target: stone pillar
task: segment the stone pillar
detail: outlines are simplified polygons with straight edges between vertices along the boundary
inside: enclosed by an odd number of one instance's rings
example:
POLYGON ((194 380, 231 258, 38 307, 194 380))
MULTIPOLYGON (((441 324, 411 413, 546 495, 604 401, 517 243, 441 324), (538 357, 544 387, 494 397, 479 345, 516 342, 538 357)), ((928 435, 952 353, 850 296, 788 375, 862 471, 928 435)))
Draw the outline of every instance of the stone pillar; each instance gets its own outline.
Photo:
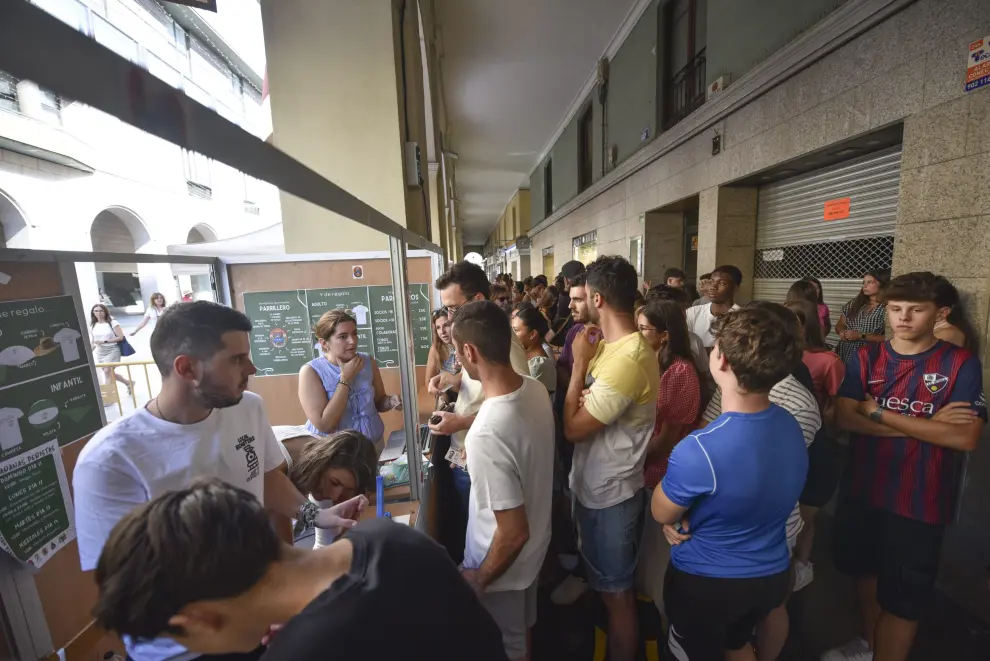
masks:
POLYGON ((983 89, 933 107, 908 117, 905 124, 893 267, 893 275, 916 271, 930 271, 947 277, 959 290, 965 310, 985 350, 987 337, 990 259, 990 140, 984 130, 990 120, 990 88, 983 89))
MULTIPOLYGON (((261 0, 274 133, 274 145, 402 225, 426 237, 429 220, 426 198, 428 191, 427 152, 418 4, 411 0, 321 0, 261 0), (419 143, 422 185, 407 187, 405 155, 407 142, 419 143)), ((286 252, 331 252, 387 249, 388 237, 287 194, 280 194, 286 252)))
POLYGON ((752 297, 755 254, 758 188, 739 188, 717 186, 701 191, 699 198, 698 273, 704 273, 723 265, 734 265, 744 274, 737 301, 746 302, 752 297))
POLYGON ((447 228, 447 217, 444 203, 443 180, 440 175, 438 163, 429 163, 429 198, 431 237, 432 242, 439 245, 445 257, 449 255, 449 242, 447 228))
POLYGON ((644 254, 643 279, 655 285, 661 284, 663 275, 669 267, 683 268, 684 212, 647 212, 645 216, 644 229, 644 254))

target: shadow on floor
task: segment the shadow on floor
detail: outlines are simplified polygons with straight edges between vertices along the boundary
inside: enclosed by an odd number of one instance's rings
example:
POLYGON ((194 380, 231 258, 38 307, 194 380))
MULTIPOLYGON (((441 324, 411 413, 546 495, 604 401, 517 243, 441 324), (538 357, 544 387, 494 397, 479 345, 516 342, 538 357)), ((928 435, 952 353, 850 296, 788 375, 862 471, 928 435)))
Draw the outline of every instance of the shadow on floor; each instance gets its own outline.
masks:
MULTIPOLYGON (((831 517, 821 515, 813 558, 816 570, 814 582, 792 598, 789 607, 791 615, 791 634, 779 661, 817 661, 823 651, 847 642, 857 634, 858 627, 852 582, 834 569, 829 557, 831 524, 831 517)), ((940 594, 922 623, 909 661, 990 661, 990 624, 978 620, 940 594)), ((593 659, 593 616, 594 596, 587 594, 574 605, 563 607, 553 605, 548 597, 552 586, 541 587, 538 620, 533 632, 533 661, 580 661, 593 659)))

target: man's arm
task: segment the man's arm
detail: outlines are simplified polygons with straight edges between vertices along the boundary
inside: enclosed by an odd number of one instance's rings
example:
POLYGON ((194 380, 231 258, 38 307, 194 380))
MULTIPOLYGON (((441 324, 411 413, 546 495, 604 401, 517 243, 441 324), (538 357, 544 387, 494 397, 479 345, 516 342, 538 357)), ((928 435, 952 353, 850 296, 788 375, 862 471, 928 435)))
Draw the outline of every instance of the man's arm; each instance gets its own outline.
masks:
POLYGON ((584 388, 588 367, 588 361, 575 359, 564 403, 563 422, 564 434, 566 439, 574 443, 580 442, 607 426, 602 422, 598 420, 588 412, 587 408, 580 406, 580 401, 584 388))
POLYGON ((658 487, 654 489, 653 496, 651 500, 651 512, 655 520, 661 524, 670 525, 681 521, 688 508, 680 506, 672 502, 664 492, 663 488, 658 487))
POLYGON ((524 504, 509 510, 495 510, 496 530, 489 551, 478 570, 465 570, 465 576, 480 592, 504 574, 512 565, 529 539, 529 527, 524 504))
POLYGON ((112 529, 125 515, 150 500, 144 488, 136 478, 121 467, 88 461, 77 465, 73 473, 72 483, 75 513, 75 524, 82 571, 95 570, 104 545, 112 529))
MULTIPOLYGON (((942 447, 964 451, 971 451, 976 448, 984 427, 984 421, 974 416, 972 422, 960 424, 947 422, 935 419, 918 418, 882 409, 882 421, 885 426, 897 431, 899 436, 907 436, 942 447)), ((872 402, 874 408, 876 403, 872 402)))
POLYGON ((854 433, 873 436, 886 437, 902 437, 906 435, 886 425, 874 422, 860 413, 859 409, 861 402, 845 397, 836 397, 835 420, 840 429, 854 433))
POLYGON ((267 471, 264 475, 264 501, 266 509, 290 519, 295 518, 301 506, 307 502, 307 498, 296 488, 281 467, 285 465, 283 461, 278 468, 267 471))

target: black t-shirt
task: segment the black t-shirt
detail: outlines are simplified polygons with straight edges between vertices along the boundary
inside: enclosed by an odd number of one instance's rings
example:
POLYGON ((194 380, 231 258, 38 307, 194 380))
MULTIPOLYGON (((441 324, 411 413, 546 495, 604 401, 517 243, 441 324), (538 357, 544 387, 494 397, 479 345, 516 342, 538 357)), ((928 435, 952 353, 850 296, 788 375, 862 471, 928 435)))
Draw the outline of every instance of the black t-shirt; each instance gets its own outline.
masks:
POLYGON ((444 549, 426 536, 404 525, 382 518, 360 523, 346 534, 354 547, 351 571, 338 579, 286 625, 273 640, 262 661, 393 661, 397 659, 434 659, 476 661, 507 661, 499 628, 464 580, 444 549))

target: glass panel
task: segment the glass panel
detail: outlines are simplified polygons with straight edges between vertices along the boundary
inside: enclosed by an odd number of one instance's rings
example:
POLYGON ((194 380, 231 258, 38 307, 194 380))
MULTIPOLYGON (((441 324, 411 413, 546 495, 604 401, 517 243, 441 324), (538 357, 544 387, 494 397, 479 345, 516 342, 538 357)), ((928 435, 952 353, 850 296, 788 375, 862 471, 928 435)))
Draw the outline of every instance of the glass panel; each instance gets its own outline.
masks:
POLYGON ((137 61, 137 46, 136 42, 103 19, 93 15, 94 36, 97 41, 118 54, 133 62, 137 61))
POLYGON ((85 32, 87 24, 87 8, 76 0, 33 0, 34 3, 49 13, 76 29, 85 32))
POLYGON ((170 65, 175 65, 177 53, 170 37, 175 38, 162 23, 154 19, 141 9, 133 5, 126 5, 118 0, 107 0, 108 14, 109 19, 112 24, 170 65))
POLYGON ((170 66, 153 54, 147 52, 146 57, 146 62, 147 68, 152 74, 176 88, 180 87, 182 81, 182 77, 178 70, 170 66))

